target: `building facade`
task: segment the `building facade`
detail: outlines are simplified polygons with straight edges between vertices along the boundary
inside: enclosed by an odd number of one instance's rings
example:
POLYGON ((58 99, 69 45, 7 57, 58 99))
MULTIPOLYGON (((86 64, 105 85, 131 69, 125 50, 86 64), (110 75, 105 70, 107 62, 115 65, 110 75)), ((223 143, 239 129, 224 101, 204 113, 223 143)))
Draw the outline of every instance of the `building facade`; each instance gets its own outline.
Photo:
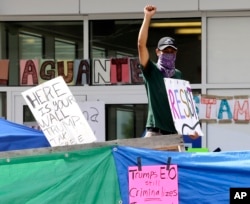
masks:
MULTIPOLYGON (((68 62, 84 62, 85 74, 81 82, 77 84, 75 77, 73 82, 69 84, 71 91, 79 102, 90 101, 104 101, 104 126, 105 136, 101 139, 106 140, 136 137, 142 137, 147 114, 147 98, 144 86, 140 77, 133 78, 133 72, 122 73, 122 80, 112 79, 113 70, 110 65, 116 59, 126 59, 127 64, 134 64, 137 57, 137 37, 142 20, 145 1, 141 0, 133 1, 120 1, 110 0, 104 1, 90 0, 45 0, 41 1, 23 0, 1 0, 0 5, 0 67, 1 84, 0 89, 0 115, 8 120, 27 125, 33 124, 34 120, 21 95, 23 91, 35 85, 34 81, 30 84, 21 77, 27 63, 31 60, 37 69, 38 74, 37 84, 41 83, 41 76, 51 78, 61 72, 65 77, 69 75, 68 62), (44 63, 49 64, 50 68, 43 69, 44 63), (59 69, 60 62, 66 64, 60 65, 64 68, 59 69)), ((184 78, 190 82, 201 119, 201 123, 204 134, 202 138, 202 146, 212 150, 219 147, 223 150, 242 150, 250 148, 250 113, 249 99, 250 91, 250 63, 249 59, 250 13, 250 2, 246 0, 237 1, 229 0, 171 0, 162 1, 158 0, 151 3, 157 6, 157 13, 152 20, 148 45, 152 59, 156 59, 154 51, 160 37, 171 36, 175 38, 178 44, 178 52, 176 66, 184 73, 184 78)))

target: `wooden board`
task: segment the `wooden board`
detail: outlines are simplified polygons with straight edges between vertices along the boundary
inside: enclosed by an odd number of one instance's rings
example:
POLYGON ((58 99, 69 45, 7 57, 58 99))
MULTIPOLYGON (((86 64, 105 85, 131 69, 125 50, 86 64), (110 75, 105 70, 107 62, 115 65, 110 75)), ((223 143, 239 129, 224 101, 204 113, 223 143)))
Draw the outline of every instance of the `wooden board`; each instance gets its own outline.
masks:
POLYGON ((129 146, 133 147, 153 149, 165 151, 185 151, 183 139, 184 138, 180 135, 174 134, 172 135, 165 135, 157 136, 146 138, 140 138, 122 139, 103 142, 97 142, 84 144, 65 146, 42 148, 31 149, 19 150, 12 151, 0 152, 0 158, 8 158, 21 156, 25 156, 41 154, 48 154, 58 152, 65 152, 69 151, 89 149, 99 147, 109 146, 114 145, 125 146, 129 146))

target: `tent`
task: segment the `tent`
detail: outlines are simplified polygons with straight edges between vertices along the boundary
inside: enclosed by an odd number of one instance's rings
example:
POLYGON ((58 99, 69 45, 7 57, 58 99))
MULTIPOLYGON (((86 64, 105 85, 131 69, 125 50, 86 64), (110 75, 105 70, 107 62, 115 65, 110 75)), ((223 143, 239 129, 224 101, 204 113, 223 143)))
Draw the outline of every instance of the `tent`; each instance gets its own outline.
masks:
POLYGON ((19 124, 0 118, 0 151, 20 150, 24 149, 37 148, 46 147, 50 147, 50 145, 42 131, 38 130, 19 124))

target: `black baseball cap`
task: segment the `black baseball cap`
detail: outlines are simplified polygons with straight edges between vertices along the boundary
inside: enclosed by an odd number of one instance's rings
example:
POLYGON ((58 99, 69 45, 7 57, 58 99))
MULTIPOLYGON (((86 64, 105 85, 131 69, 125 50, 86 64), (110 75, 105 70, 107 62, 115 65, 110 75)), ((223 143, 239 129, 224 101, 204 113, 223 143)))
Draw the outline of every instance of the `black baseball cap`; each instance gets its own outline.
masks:
POLYGON ((177 50, 177 45, 176 47, 175 39, 174 39, 171 37, 164 37, 160 39, 158 43, 158 46, 157 46, 159 50, 162 50, 168 47, 171 47, 177 50))

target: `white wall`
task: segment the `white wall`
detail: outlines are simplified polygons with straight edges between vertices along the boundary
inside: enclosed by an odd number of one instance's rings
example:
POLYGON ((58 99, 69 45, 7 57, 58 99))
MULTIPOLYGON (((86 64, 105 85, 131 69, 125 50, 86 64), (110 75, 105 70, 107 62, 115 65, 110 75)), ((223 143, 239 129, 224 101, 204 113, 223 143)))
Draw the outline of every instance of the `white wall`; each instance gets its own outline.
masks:
MULTIPOLYGON (((120 0, 107 0, 103 1, 97 0, 43 0, 39 1, 35 0, 0 0, 0 15, 31 15, 70 14, 74 15, 79 14, 88 14, 121 13, 129 13, 142 12, 143 7, 147 4, 150 4, 150 2, 142 0, 128 0, 124 1, 120 0)), ((250 10, 250 1, 248 0, 191 0, 155 0, 151 3, 157 6, 159 12, 163 11, 172 12, 195 11, 207 11, 230 10, 250 10)))
POLYGON ((212 11, 225 10, 249 10, 250 8, 250 1, 248 0, 199 0, 199 6, 200 10, 212 11))
POLYGON ((60 15, 61 14, 79 14, 79 0, 39 0, 41 1, 35 0, 1 0, 0 3, 0 15, 39 15, 56 14, 60 15))
POLYGON ((220 84, 225 83, 250 83, 250 76, 249 72, 250 66, 249 54, 250 42, 249 38, 250 34, 250 17, 231 17, 227 16, 227 17, 208 18, 207 23, 207 41, 208 39, 207 48, 208 68, 207 83, 216 83, 220 84))
MULTIPOLYGON (((207 22, 207 44, 206 48, 207 56, 207 94, 218 96, 235 96, 239 95, 250 96, 250 68, 249 51, 250 43, 249 39, 250 33, 250 16, 219 16, 217 17, 208 17, 207 22)), ((228 124, 221 124, 217 123, 211 124, 207 123, 207 145, 210 150, 220 147, 223 151, 240 150, 250 150, 250 123, 246 123, 238 124, 233 122, 228 124)))
POLYGON ((163 0, 155 0, 151 2, 153 3, 147 2, 143 0, 128 0, 124 1, 120 0, 108 0, 104 1, 96 0, 80 0, 80 13, 87 14, 111 13, 120 13, 120 12, 124 13, 129 13, 138 12, 142 13, 143 9, 146 4, 151 4, 156 5, 159 12, 164 11, 198 11, 198 0, 163 0))

